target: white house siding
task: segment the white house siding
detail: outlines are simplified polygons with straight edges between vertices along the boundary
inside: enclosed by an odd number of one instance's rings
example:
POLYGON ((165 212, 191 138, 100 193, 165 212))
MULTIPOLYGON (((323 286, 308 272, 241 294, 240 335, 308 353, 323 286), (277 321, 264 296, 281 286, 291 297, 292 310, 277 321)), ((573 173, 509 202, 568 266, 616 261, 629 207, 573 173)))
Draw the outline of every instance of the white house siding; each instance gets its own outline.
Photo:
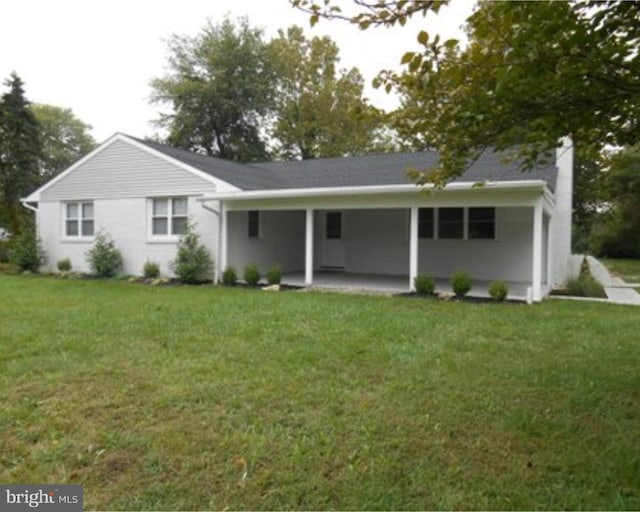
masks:
POLYGON ((245 265, 251 263, 257 265, 261 272, 265 272, 274 265, 280 265, 284 272, 295 272, 304 270, 305 253, 305 211, 260 211, 260 236, 256 238, 248 238, 248 211, 228 212, 228 238, 227 261, 229 265, 235 268, 241 278, 245 265))
MULTIPOLYGON (((173 275, 169 264, 176 256, 177 240, 167 241, 160 241, 149 236, 149 199, 145 197, 117 199, 100 199, 94 201, 95 232, 102 230, 111 236, 123 256, 124 264, 123 272, 127 274, 140 275, 145 261, 154 261, 160 265, 162 275, 169 276, 173 275)), ((48 259, 48 268, 55 271, 58 260, 69 258, 75 271, 88 272, 89 268, 85 254, 93 247, 93 240, 83 241, 67 240, 62 236, 64 227, 64 202, 54 201, 39 203, 38 216, 39 231, 48 259)), ((190 220, 195 223, 203 243, 209 247, 211 254, 215 258, 218 225, 216 215, 204 210, 194 197, 189 197, 188 210, 190 220)))
MULTIPOLYGON (((387 210, 344 210, 343 215, 343 232, 345 255, 345 270, 349 272, 400 275, 408 274, 409 255, 408 222, 408 210, 396 209, 387 210)), ((318 241, 316 245, 321 248, 324 236, 324 229, 316 233, 318 241)), ((318 263, 322 264, 321 256, 318 263)))
POLYGON ((419 272, 426 273, 438 278, 448 278, 456 271, 463 270, 469 273, 474 279, 522 281, 530 280, 532 275, 533 226, 533 209, 526 207, 496 208, 496 240, 419 240, 419 272))
MULTIPOLYGON (((81 199, 105 199, 147 197, 151 194, 160 195, 187 195, 212 193, 216 191, 216 184, 186 170, 177 165, 123 140, 115 141, 44 190, 39 200, 46 201, 81 199)), ((219 183, 217 191, 222 191, 219 183)))
POLYGON ((561 147, 557 149, 556 159, 558 171, 555 187, 555 213, 551 231, 552 257, 552 285, 557 286, 563 285, 570 274, 571 241, 572 235, 573 172, 573 158, 574 154, 571 140, 564 138, 561 147))

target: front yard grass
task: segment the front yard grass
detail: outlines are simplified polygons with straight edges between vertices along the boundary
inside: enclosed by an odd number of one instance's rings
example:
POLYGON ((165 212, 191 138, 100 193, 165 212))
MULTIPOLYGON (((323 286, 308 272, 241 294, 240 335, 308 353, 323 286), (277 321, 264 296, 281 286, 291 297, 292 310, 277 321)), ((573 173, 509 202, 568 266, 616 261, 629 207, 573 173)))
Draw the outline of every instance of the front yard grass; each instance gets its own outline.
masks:
POLYGON ((86 510, 332 509, 640 509, 640 310, 627 306, 551 300, 539 305, 447 303, 433 300, 298 292, 271 293, 251 290, 205 287, 149 287, 118 281, 72 281, 26 276, 0 276, 0 483, 83 483, 86 510))

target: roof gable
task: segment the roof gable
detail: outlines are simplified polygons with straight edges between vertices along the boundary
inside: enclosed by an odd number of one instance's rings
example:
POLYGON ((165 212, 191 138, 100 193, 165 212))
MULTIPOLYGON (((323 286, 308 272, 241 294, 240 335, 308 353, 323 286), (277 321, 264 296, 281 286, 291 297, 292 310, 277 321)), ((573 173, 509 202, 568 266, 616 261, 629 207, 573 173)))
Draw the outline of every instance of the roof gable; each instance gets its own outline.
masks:
POLYGON ((163 188, 176 193, 196 193, 237 190, 234 186, 218 178, 190 166, 182 161, 173 159, 142 144, 135 139, 122 134, 116 134, 94 150, 34 192, 23 201, 28 202, 63 199, 129 197, 163 192, 163 188))

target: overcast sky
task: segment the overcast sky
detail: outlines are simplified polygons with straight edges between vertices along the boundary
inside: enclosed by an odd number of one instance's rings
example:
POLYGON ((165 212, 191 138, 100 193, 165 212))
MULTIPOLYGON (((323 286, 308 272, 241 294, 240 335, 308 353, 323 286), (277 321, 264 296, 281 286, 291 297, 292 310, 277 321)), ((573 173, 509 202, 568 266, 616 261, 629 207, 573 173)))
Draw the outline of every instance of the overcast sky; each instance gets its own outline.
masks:
MULTIPOLYGON (((425 29, 431 34, 440 33, 442 37, 465 38, 460 28, 473 7, 473 0, 455 0, 439 14, 417 19, 404 28, 359 30, 354 26, 338 21, 322 21, 313 28, 309 28, 308 15, 292 8, 287 0, 111 0, 107 2, 84 0, 17 0, 4 3, 0 20, 0 78, 3 83, 15 70, 25 83, 27 98, 33 102, 50 104, 72 109, 76 116, 93 127, 93 135, 100 142, 117 132, 143 137, 155 133, 151 121, 157 117, 158 107, 149 104, 151 78, 162 75, 165 69, 167 37, 174 33, 195 35, 209 17, 215 23, 228 14, 233 18, 247 16, 252 26, 263 28, 267 37, 273 37, 279 29, 295 24, 305 27, 308 36, 330 35, 340 47, 341 67, 358 66, 368 83, 383 68, 399 69, 399 62, 403 52, 416 47, 415 38, 418 30, 425 29)), ((395 105, 394 98, 368 87, 367 94, 377 106, 388 109, 395 105)))

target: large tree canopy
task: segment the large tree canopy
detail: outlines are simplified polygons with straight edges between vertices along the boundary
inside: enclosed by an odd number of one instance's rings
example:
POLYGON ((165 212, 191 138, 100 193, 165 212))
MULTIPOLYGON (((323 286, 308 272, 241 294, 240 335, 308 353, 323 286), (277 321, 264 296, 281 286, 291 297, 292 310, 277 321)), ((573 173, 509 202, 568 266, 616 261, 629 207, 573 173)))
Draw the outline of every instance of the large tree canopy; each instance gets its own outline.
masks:
MULTIPOLYGON (((631 145, 640 139, 640 3, 619 1, 597 2, 540 2, 482 2, 476 12, 467 20, 468 46, 462 50, 456 40, 441 41, 421 31, 417 37, 421 50, 406 53, 402 60, 407 66, 404 73, 383 73, 379 80, 389 88, 395 88, 403 95, 403 105, 396 117, 398 127, 415 146, 430 146, 440 151, 441 159, 437 171, 417 177, 419 182, 430 180, 442 184, 463 172, 486 146, 502 149, 518 148, 517 155, 524 158, 526 167, 536 166, 557 145, 561 136, 570 135, 581 149, 599 150, 606 145, 631 145)), ((363 11, 349 18, 361 25, 402 23, 411 15, 439 9, 441 2, 398 1, 384 2, 359 1, 363 11)), ((312 13, 312 22, 320 16, 339 17, 332 2, 315 2, 311 0, 290 0, 312 13)))
POLYGON ((267 149, 261 130, 265 118, 273 108, 273 92, 275 88, 275 75, 261 31, 250 27, 246 19, 240 19, 237 25, 226 18, 220 25, 213 25, 210 21, 195 37, 174 35, 169 41, 168 73, 163 77, 154 79, 150 84, 153 90, 152 99, 156 104, 169 104, 170 112, 160 116, 159 125, 169 130, 168 142, 177 146, 232 160, 251 161, 267 159, 267 149))
POLYGON ((244 18, 236 25, 228 19, 219 25, 207 24, 197 37, 173 36, 169 45, 169 74, 152 81, 153 101, 170 106, 170 112, 160 116, 159 124, 168 130, 167 141, 171 144, 216 156, 241 161, 266 160, 270 158, 310 158, 351 155, 387 149, 391 144, 384 116, 363 97, 363 79, 356 67, 349 70, 339 69, 339 50, 329 37, 307 39, 300 27, 291 27, 270 41, 265 41, 260 30, 251 28, 244 18))
POLYGON ((42 152, 39 124, 29 108, 29 103, 25 96, 24 85, 22 81, 16 73, 12 73, 9 79, 5 81, 5 85, 8 89, 0 98, 0 222, 8 228, 10 232, 16 233, 21 231, 22 220, 20 199, 30 193, 39 184, 39 163, 42 152))
POLYGON ((600 214, 594 224, 590 239, 590 247, 592 251, 599 255, 628 258, 640 258, 640 145, 627 147, 611 156, 607 166, 607 172, 601 174, 599 181, 600 189, 600 197, 605 201, 606 211, 600 214))
POLYGON ((46 182, 87 154, 95 147, 96 143, 90 133, 91 126, 78 119, 73 113, 71 109, 44 104, 32 104, 30 108, 41 128, 41 139, 43 147, 39 173, 41 183, 46 182))
POLYGON ((310 40, 306 38, 302 29, 298 27, 291 27, 286 32, 280 31, 279 36, 269 44, 278 70, 278 87, 276 95, 275 121, 272 133, 277 145, 279 156, 286 158, 312 158, 341 156, 365 153, 379 148, 378 136, 383 124, 383 115, 363 98, 364 81, 358 69, 338 70, 339 49, 329 37, 315 37, 310 40))

